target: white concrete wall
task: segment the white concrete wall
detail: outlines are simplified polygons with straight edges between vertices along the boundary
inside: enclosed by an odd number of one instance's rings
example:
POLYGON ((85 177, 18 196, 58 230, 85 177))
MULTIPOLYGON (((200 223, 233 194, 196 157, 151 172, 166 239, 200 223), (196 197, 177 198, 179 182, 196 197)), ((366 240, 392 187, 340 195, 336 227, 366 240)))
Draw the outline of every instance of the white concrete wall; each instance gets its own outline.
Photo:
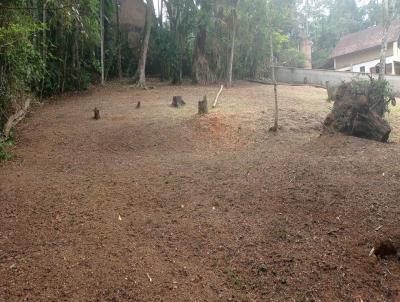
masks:
MULTIPOLYGON (((380 59, 374 59, 351 65, 336 69, 339 71, 361 72, 361 67, 365 67, 365 71, 366 73, 370 73, 370 69, 376 66, 380 61, 380 59)), ((395 62, 400 62, 400 51, 399 47, 398 42, 394 42, 391 46, 393 47, 392 55, 387 57, 386 60, 386 64, 392 64, 395 62)), ((394 76, 394 66, 392 65, 392 73, 394 76)), ((335 70, 337 64, 336 59, 335 60, 335 70)), ((357 55, 357 57, 362 57, 361 55, 357 55)), ((381 54, 380 53, 375 55, 377 56, 381 54)), ((352 55, 355 56, 355 54, 352 55)))
MULTIPOLYGON (((326 83, 328 80, 330 85, 338 85, 344 81, 350 81, 353 79, 369 79, 367 75, 365 74, 353 72, 348 72, 329 70, 319 70, 315 69, 311 70, 298 68, 280 67, 275 67, 275 72, 277 81, 282 83, 295 84, 303 84, 305 83, 326 86, 326 83)), ((396 95, 400 97, 400 76, 387 75, 386 78, 391 85, 396 95)), ((377 78, 377 75, 373 75, 373 76, 377 78)))
POLYGON ((399 47, 398 42, 394 42, 393 44, 393 48, 394 50, 393 55, 397 57, 400 57, 400 51, 399 47))
MULTIPOLYGON (((380 61, 378 58, 377 60, 369 61, 370 62, 365 62, 351 66, 344 68, 338 69, 338 71, 344 71, 349 70, 353 72, 361 72, 361 67, 365 67, 365 71, 366 73, 370 73, 370 69, 374 67, 380 63, 380 61)), ((386 58, 386 64, 393 64, 394 61, 400 62, 400 58, 393 56, 386 58)), ((394 74, 394 69, 392 66, 392 71, 394 74)))

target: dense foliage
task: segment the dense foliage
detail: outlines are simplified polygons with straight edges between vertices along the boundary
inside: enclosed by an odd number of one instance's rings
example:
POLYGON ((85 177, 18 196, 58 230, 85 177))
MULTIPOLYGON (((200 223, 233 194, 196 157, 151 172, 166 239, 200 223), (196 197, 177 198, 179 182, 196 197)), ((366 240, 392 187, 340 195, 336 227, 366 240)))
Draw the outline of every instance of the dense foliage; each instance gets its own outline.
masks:
MULTIPOLYGON (((95 0, 74 1, 50 0, 37 0, 33 1, 23 0, 8 0, 2 2, 0 9, 0 105, 0 125, 5 122, 5 118, 18 106, 18 101, 27 94, 34 94, 38 96, 47 96, 70 90, 77 90, 87 88, 98 75, 99 65, 98 55, 99 31, 99 1, 95 0)), ((111 20, 114 4, 109 0, 106 7, 106 14, 111 20)), ((109 51, 113 50, 110 44, 109 51)))

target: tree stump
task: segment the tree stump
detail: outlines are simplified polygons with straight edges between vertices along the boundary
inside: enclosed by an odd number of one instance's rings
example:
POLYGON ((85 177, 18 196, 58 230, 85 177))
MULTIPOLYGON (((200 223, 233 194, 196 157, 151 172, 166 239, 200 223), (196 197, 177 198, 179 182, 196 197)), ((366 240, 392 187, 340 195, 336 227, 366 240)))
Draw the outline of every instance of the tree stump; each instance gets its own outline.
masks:
POLYGON ((385 98, 383 97, 377 101, 374 95, 380 93, 375 86, 375 82, 371 82, 365 88, 355 81, 348 83, 343 83, 329 93, 334 103, 332 111, 325 120, 324 125, 325 130, 336 132, 340 132, 345 134, 367 139, 375 140, 381 142, 387 142, 391 131, 390 125, 383 117, 384 111, 380 108, 384 106, 385 98))
POLYGON ((172 102, 172 107, 179 108, 179 107, 184 105, 187 104, 183 101, 182 96, 174 96, 172 102))
POLYGON ((373 252, 376 256, 376 257, 385 259, 388 257, 393 256, 397 257, 398 260, 400 260, 400 247, 396 247, 395 243, 388 239, 386 239, 375 244, 373 251, 373 252))
POLYGON ((205 95, 202 101, 201 99, 198 103, 198 114, 202 115, 203 114, 207 114, 208 112, 208 103, 207 98, 205 95))
POLYGON ((98 107, 94 108, 94 118, 95 120, 99 120, 100 118, 100 112, 98 108, 96 108, 98 107))

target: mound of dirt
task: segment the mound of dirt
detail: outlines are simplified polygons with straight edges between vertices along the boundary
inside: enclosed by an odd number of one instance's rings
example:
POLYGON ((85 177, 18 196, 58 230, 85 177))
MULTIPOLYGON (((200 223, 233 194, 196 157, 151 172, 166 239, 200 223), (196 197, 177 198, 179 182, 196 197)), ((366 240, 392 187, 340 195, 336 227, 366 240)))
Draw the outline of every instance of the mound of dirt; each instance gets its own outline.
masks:
POLYGON ((216 115, 208 114, 210 115, 195 116, 185 122, 185 126, 194 135, 194 140, 202 143, 207 142, 214 145, 222 145, 227 147, 236 146, 243 138, 237 134, 240 132, 241 128, 233 122, 231 118, 223 115, 216 115))

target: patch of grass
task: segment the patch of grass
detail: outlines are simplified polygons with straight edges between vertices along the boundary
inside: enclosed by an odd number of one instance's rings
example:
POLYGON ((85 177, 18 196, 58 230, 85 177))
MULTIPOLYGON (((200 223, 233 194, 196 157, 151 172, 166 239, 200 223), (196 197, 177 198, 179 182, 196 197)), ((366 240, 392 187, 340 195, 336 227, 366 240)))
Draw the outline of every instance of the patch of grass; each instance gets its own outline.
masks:
POLYGON ((225 272, 227 275, 229 279, 233 286, 233 288, 239 291, 246 289, 241 278, 237 273, 231 270, 226 270, 225 272))

